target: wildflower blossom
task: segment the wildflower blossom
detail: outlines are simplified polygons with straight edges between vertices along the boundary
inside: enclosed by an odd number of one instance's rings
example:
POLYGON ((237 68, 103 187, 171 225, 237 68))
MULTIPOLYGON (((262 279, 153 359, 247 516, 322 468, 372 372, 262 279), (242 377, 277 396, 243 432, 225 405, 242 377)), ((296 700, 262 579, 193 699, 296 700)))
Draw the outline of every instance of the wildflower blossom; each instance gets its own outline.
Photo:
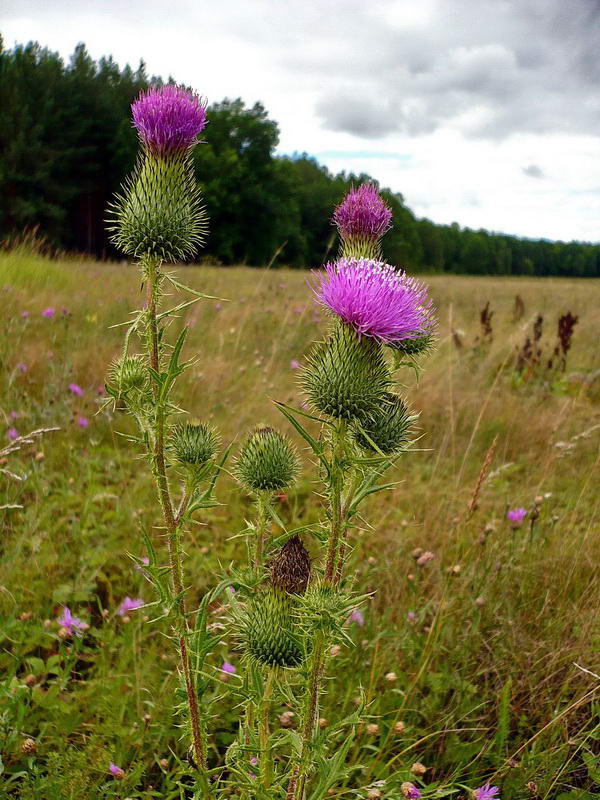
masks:
POLYGON ((522 522, 528 511, 524 508, 520 507, 521 508, 508 509, 506 516, 509 521, 514 527, 518 527, 522 522))
POLYGON ((134 599, 128 596, 126 596, 121 603, 118 609, 117 613, 121 616, 125 616, 129 612, 138 609, 144 605, 144 600, 140 598, 134 599))
POLYGON ((16 369, 22 373, 23 373, 27 372, 28 368, 27 364, 24 363, 24 362, 20 362, 16 364, 16 369))
POLYGON ((11 411, 9 415, 12 420, 13 418, 13 420, 18 418, 18 412, 14 411, 11 411))
POLYGON ((111 762, 109 764, 109 770, 112 775, 119 780, 121 780, 124 778, 125 774, 122 768, 118 766, 115 763, 111 762))
POLYGON ((490 786, 489 782, 478 788, 473 792, 473 796, 474 800, 497 800, 499 793, 499 788, 495 786, 490 786))
POLYGON ((401 791, 404 797, 408 800, 418 800, 421 796, 421 791, 412 783, 407 781, 401 784, 401 791))
POLYGON ((80 416, 79 416, 77 420, 77 424, 82 428, 87 428, 89 425, 89 421, 86 417, 80 416))
POLYGON ((18 438, 19 438, 19 433, 17 429, 13 427, 10 427, 7 431, 7 437, 9 441, 13 441, 18 438))
POLYGON ((348 619, 349 622, 356 622, 359 626, 363 626, 365 621, 362 612, 358 609, 354 609, 350 615, 348 619))
POLYGON ((221 668, 222 672, 226 673, 227 674, 234 674, 238 671, 234 665, 227 661, 226 660, 223 664, 221 668))
POLYGON ((376 187, 372 184, 364 184, 351 190, 336 208, 333 215, 333 220, 339 231, 342 238, 361 237, 376 239, 381 238, 390 227, 392 215, 391 211, 380 195, 376 187))
POLYGON ((326 272, 315 291, 318 301, 356 330, 359 335, 370 337, 389 345, 407 339, 414 339, 427 333, 433 326, 433 313, 426 287, 414 278, 407 277, 406 273, 380 261, 357 258, 342 258, 326 265, 326 272))
POLYGON ((84 392, 84 391, 78 384, 74 383, 70 383, 68 387, 69 391, 73 394, 77 396, 83 396, 84 392))
POLYGON ((51 318, 54 316, 55 312, 55 308, 51 307, 48 307, 42 311, 42 316, 46 318, 51 318))
POLYGON ((21 317, 25 319, 29 317, 29 311, 25 310, 21 312, 21 317))
POLYGON ((187 150, 197 141, 197 137, 206 125, 206 106, 198 95, 179 86, 167 85, 160 87, 153 87, 142 93, 132 105, 133 123, 144 146, 156 155, 164 156, 187 150))
POLYGON ((296 360, 291 360, 290 363, 290 368, 294 370, 299 369, 300 367, 300 362, 296 360))
POLYGON ((62 614, 57 619, 57 623, 66 631, 69 636, 76 635, 80 636, 82 631, 86 630, 87 626, 83 621, 73 615, 68 607, 64 605, 62 614))

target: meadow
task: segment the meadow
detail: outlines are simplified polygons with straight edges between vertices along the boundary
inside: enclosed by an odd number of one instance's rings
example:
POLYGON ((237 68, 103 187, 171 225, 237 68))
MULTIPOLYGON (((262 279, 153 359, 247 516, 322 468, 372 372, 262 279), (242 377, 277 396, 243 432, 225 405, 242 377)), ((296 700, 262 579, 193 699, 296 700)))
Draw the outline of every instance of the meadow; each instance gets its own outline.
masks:
MULTIPOLYGON (((600 282, 593 280, 426 275, 440 318, 440 339, 421 376, 404 374, 421 433, 410 459, 401 459, 391 474, 395 486, 366 504, 364 527, 356 534, 351 560, 357 591, 373 593, 347 626, 353 645, 336 652, 324 700, 322 734, 336 736, 335 721, 355 708, 360 684, 367 707, 350 757, 348 778, 328 793, 333 798, 386 797, 386 779, 416 781, 426 797, 469 797, 469 789, 490 780, 505 798, 583 800, 600 794, 600 627, 600 493, 600 282), (569 311, 578 317, 564 371, 553 357, 559 316, 569 311), (528 513, 518 526, 506 519, 507 510, 521 507, 528 513), (523 350, 539 314, 542 337, 523 350)), ((138 270, 127 265, 51 259, 19 251, 0 254, 0 281, 4 303, 0 348, 2 444, 40 428, 60 428, 35 438, 1 459, 1 487, 0 650, 0 797, 53 800, 109 798, 180 798, 187 768, 175 718, 176 656, 165 637, 165 622, 151 622, 143 609, 123 610, 124 597, 150 599, 151 588, 128 554, 143 556, 142 531, 152 532, 160 548, 160 517, 147 467, 134 459, 123 435, 132 432, 130 420, 105 405, 104 384, 107 366, 120 352, 123 322, 142 302, 138 270), (65 605, 90 626, 82 638, 61 639, 58 619, 65 605)), ((229 444, 259 421, 287 430, 305 456, 305 473, 297 488, 279 498, 279 515, 297 525, 317 519, 309 457, 272 401, 301 405, 296 368, 326 322, 311 293, 306 271, 203 267, 178 267, 191 287, 223 299, 196 304, 172 326, 189 326, 187 353, 195 359, 179 390, 194 418, 215 423, 229 444)), ((223 505, 201 515, 185 546, 192 606, 240 556, 239 533, 251 506, 227 476, 217 490, 223 505)), ((241 655, 222 644, 211 655, 212 694, 217 697, 241 655)), ((212 758, 234 738, 238 712, 224 704, 213 724, 212 758)), ((283 704, 272 724, 295 725, 283 704)), ((224 609, 212 608, 217 627, 224 609)))

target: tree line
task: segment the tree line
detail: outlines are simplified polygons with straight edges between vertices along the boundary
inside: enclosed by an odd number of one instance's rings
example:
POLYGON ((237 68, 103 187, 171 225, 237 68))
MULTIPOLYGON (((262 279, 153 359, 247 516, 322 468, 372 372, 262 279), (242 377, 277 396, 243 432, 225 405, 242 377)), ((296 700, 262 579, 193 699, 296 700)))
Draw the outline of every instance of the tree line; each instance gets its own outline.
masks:
MULTIPOLYGON (((120 68, 110 56, 95 62, 80 44, 66 64, 60 56, 34 42, 6 50, 0 41, 0 240, 34 228, 55 247, 109 258, 117 256, 108 240, 104 223, 108 202, 134 164, 139 144, 130 121, 130 104, 138 93, 161 79, 148 76, 145 66, 120 68)), ((332 210, 350 187, 371 178, 344 172, 335 175, 307 154, 276 156, 279 128, 259 102, 248 108, 240 98, 209 105, 205 143, 195 149, 195 163, 212 227, 202 258, 213 263, 285 266, 304 268, 319 266, 338 249, 330 219, 332 210)), ((399 193, 383 188, 382 193, 393 210, 394 227, 385 238, 385 259, 411 270, 474 274, 499 274, 600 276, 600 246, 588 243, 533 240, 417 219, 399 193)))

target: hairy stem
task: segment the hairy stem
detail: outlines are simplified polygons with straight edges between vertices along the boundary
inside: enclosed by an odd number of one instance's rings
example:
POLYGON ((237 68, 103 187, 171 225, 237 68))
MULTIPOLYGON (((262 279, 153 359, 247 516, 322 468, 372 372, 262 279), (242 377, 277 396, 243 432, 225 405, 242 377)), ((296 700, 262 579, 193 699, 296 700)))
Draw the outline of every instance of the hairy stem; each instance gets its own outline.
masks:
MULTIPOLYGON (((203 772, 206 767, 206 756, 204 724, 200 712, 188 645, 190 632, 185 605, 185 595, 180 528, 174 512, 166 471, 165 444, 166 411, 164 400, 160 400, 160 388, 155 384, 155 402, 154 439, 152 453, 153 470, 167 534, 167 542, 172 585, 175 598, 177 637, 181 666, 188 702, 194 759, 199 770, 203 772)), ((160 372, 160 346, 157 313, 159 282, 156 262, 149 260, 146 265, 147 269, 147 291, 148 355, 151 368, 156 372, 160 372)))
MULTIPOLYGON (((325 643, 323 635, 319 633, 315 636, 313 655, 310 673, 305 695, 303 714, 302 741, 299 767, 295 770, 291 781, 295 786, 294 800, 303 800, 305 796, 305 790, 308 773, 308 760, 316 728, 319 709, 319 690, 324 667, 325 643)), ((288 796, 290 791, 288 786, 288 796)))
POLYGON ((259 737, 260 755, 259 766, 261 783, 265 788, 269 788, 273 780, 272 760, 268 742, 270 733, 269 729, 269 725, 271 705, 271 699, 276 672, 274 668, 269 668, 263 696, 261 700, 261 704, 259 722, 259 737))
POLYGON ((268 495, 262 492, 258 494, 256 502, 257 506, 257 517, 256 528, 254 536, 254 566, 258 568, 262 567, 267 532, 268 514, 267 510, 268 504, 268 495))

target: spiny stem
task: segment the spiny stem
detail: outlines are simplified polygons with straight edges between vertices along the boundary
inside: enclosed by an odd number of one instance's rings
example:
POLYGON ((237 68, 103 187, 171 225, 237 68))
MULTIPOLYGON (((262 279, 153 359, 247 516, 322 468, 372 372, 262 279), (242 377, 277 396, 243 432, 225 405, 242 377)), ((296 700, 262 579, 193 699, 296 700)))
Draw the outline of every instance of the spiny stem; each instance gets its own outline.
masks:
POLYGON ((267 529, 268 517, 267 509, 268 505, 268 495, 262 492, 258 494, 256 502, 257 506, 257 518, 255 534, 254 555, 254 566, 258 568, 262 567, 267 529))
POLYGON ((261 702, 261 706, 259 722, 259 735, 260 757, 259 766, 261 783, 266 789, 271 785, 273 773, 272 768, 272 760, 268 744, 269 736, 269 724, 271 705, 271 699, 276 673, 275 669, 269 668, 263 696, 261 702))
MULTIPOLYGON (((188 702, 190 717, 194 758, 198 768, 202 773, 206 768, 206 754, 204 744, 203 722, 200 713, 188 646, 190 631, 186 612, 183 568, 179 525, 175 517, 166 471, 165 448, 165 403, 160 398, 160 389, 156 384, 154 391, 156 404, 154 430, 154 440, 152 454, 153 470, 166 529, 169 560, 173 590, 176 599, 177 635, 181 666, 188 702)), ((159 281, 156 262, 150 259, 146 262, 147 274, 148 355, 151 368, 156 372, 160 373, 160 348, 157 312, 159 281)))

